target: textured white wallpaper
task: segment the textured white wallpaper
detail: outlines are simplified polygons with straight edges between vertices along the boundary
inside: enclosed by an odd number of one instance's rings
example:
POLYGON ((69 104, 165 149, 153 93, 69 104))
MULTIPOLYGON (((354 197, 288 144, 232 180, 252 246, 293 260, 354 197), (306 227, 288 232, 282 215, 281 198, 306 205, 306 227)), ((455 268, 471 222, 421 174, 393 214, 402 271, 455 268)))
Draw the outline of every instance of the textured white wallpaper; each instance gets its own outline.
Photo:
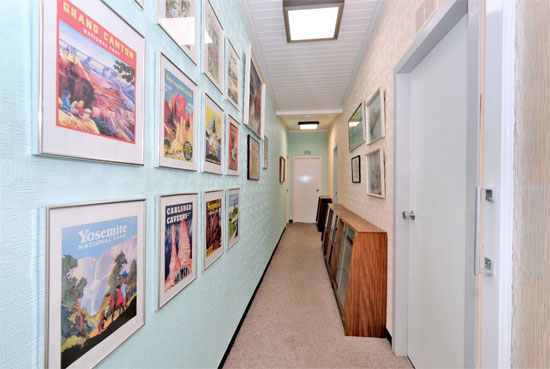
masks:
POLYGON ((550 91, 550 0, 517 0, 516 51, 516 103, 514 232, 513 280, 512 357, 512 367, 523 368, 550 368, 550 233, 548 225, 550 224, 550 91))
POLYGON ((388 233, 388 292, 386 324, 388 331, 392 333, 393 235, 393 177, 394 165, 393 161, 394 121, 394 68, 417 36, 417 15, 421 14, 420 19, 429 19, 442 1, 428 0, 387 0, 374 31, 368 48, 349 95, 344 103, 342 115, 334 122, 329 131, 328 158, 328 182, 329 196, 333 196, 333 150, 336 144, 338 148, 338 199, 340 203, 388 233), (386 137, 369 145, 363 144, 349 154, 348 143, 347 122, 361 101, 367 102, 380 86, 385 90, 386 137), (366 159, 365 154, 377 148, 383 148, 385 153, 385 178, 386 198, 382 199, 367 195, 366 178, 366 159), (351 158, 361 154, 361 183, 355 185, 351 180, 351 158), (426 3, 429 14, 423 14, 426 3))

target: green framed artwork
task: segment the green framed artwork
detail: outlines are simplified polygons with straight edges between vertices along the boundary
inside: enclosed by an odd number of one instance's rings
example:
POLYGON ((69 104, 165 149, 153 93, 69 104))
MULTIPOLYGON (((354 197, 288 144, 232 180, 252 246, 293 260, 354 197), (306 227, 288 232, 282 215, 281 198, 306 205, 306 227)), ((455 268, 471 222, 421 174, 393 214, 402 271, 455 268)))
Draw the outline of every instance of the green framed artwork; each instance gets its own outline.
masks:
POLYGON ((349 151, 351 152, 365 142, 365 122, 364 105, 362 101, 359 106, 355 111, 351 117, 348 122, 349 151))

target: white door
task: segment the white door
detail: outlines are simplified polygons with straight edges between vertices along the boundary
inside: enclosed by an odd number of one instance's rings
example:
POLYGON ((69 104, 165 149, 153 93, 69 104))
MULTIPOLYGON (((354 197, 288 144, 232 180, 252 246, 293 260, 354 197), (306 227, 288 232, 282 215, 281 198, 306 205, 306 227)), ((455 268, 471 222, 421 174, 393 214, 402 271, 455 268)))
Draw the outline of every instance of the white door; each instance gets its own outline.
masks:
POLYGON ((312 223, 316 223, 316 215, 318 199, 321 193, 321 157, 294 157, 293 164, 293 202, 294 222, 312 223))
MULTIPOLYGON (((466 243, 467 106, 467 19, 465 15, 410 74, 409 196, 409 205, 415 216, 409 218, 409 283, 408 306, 408 355, 415 368, 463 368, 466 315, 465 265, 466 243)), ((475 293, 468 290, 468 295, 475 293)))

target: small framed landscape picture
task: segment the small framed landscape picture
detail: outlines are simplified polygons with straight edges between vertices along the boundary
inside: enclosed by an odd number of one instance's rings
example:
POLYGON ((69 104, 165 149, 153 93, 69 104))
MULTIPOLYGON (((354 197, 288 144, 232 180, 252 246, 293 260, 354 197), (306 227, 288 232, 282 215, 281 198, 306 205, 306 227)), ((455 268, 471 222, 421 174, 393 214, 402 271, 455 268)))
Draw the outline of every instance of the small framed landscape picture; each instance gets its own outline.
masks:
POLYGON ((160 83, 158 129, 159 166, 180 169, 197 170, 196 139, 197 130, 196 126, 198 91, 196 84, 191 80, 165 56, 161 52, 160 57, 160 74, 159 79, 160 83))
POLYGON ((40 49, 41 66, 40 75, 39 154, 144 165, 143 147, 145 60, 145 38, 102 2, 79 0, 50 1, 42 0, 42 13, 40 49))
POLYGON ((145 236, 146 200, 116 202, 88 204, 47 208, 47 224, 46 333, 45 366, 49 368, 92 368, 145 324, 145 236))
POLYGON ((285 182, 285 178, 286 162, 285 158, 282 156, 280 156, 279 177, 279 182, 281 183, 285 182))
POLYGON ((268 167, 268 151, 269 153, 268 146, 268 140, 267 136, 264 136, 263 145, 263 164, 262 168, 267 169, 268 167))
POLYGON ((162 307, 197 277, 197 224, 199 215, 197 211, 197 194, 181 194, 181 195, 160 196, 159 248, 158 309, 162 307))
POLYGON ((372 196, 383 198, 385 197, 385 183, 384 162, 384 158, 383 149, 378 149, 366 154, 367 163, 367 193, 372 196))
POLYGON ((367 143, 370 144, 384 137, 385 137, 385 117, 384 96, 384 92, 380 87, 376 92, 366 104, 367 129, 368 137, 367 143))
POLYGON ((227 144, 228 148, 227 155, 227 175, 239 175, 239 144, 240 126, 238 122, 230 115, 228 115, 227 144))
POLYGON ((203 153, 204 151, 204 171, 216 174, 223 174, 222 160, 223 148, 223 123, 224 111, 206 94, 204 94, 204 133, 205 143, 203 153))
POLYGON ((352 183, 360 183, 361 181, 361 172, 360 155, 357 155, 351 159, 352 183))
POLYGON ((349 151, 352 152, 356 148, 365 142, 365 132, 364 125, 365 127, 364 110, 364 105, 362 102, 355 111, 351 117, 348 122, 349 151))
POLYGON ((226 84, 227 82, 226 90, 227 98, 232 105, 238 110, 240 111, 241 101, 241 73, 242 69, 241 65, 241 60, 239 56, 228 37, 227 40, 227 49, 226 76, 226 84))
POLYGON ((203 52, 202 56, 203 72, 218 89, 219 91, 223 93, 224 71, 224 30, 211 4, 210 0, 205 0, 203 31, 203 52))
POLYGON ((198 37, 197 4, 197 0, 158 0, 157 7, 157 22, 160 26, 170 37, 185 53, 196 65, 197 63, 198 37))
POLYGON ((204 194, 205 208, 205 224, 204 228, 205 232, 205 244, 203 252, 204 256, 204 269, 206 269, 224 253, 223 235, 224 213, 224 201, 225 191, 219 191, 207 192, 204 194))
POLYGON ((240 237, 240 189, 231 189, 227 191, 227 200, 228 236, 228 248, 232 247, 236 243, 239 241, 240 237))
POLYGON ((255 57, 250 45, 247 50, 246 59, 245 89, 244 104, 244 124, 248 126, 260 139, 263 139, 265 119, 265 102, 266 96, 264 80, 260 70, 259 65, 255 57))
POLYGON ((254 139, 251 135, 248 135, 247 149, 248 157, 248 164, 247 179, 252 180, 260 180, 260 146, 259 142, 254 139))

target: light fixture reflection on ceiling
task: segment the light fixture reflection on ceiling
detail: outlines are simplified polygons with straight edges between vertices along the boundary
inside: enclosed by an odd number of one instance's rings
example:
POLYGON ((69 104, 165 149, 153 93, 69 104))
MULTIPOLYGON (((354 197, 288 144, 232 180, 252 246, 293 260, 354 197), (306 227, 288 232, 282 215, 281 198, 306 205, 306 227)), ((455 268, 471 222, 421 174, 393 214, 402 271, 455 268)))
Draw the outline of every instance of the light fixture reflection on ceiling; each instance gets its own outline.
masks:
POLYGON ((301 130, 317 130, 319 125, 319 121, 311 121, 307 122, 300 122, 298 123, 300 131, 301 130))
POLYGON ((283 0, 283 11, 287 38, 287 42, 296 42, 326 40, 337 40, 344 6, 344 0, 283 0))

